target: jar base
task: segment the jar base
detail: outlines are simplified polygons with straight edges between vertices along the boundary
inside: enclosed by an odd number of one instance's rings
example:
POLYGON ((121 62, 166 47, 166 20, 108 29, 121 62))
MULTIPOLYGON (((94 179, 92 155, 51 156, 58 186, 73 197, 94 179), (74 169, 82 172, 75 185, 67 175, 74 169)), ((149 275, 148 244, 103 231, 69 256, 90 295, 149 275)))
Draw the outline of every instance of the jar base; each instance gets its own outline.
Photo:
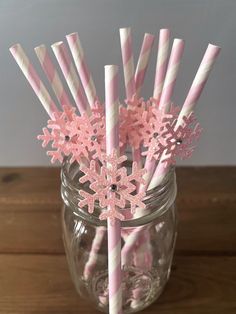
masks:
MULTIPOLYGON (((167 272, 167 276, 161 278, 158 273, 156 269, 152 269, 146 272, 133 267, 127 267, 123 269, 122 287, 123 295, 123 312, 127 314, 137 312, 142 310, 147 307, 151 304, 160 296, 167 281, 169 276, 169 271, 167 272)), ((93 300, 96 306, 96 308, 102 312, 108 313, 109 309, 108 300, 108 271, 101 271, 93 274, 92 279, 84 281, 84 284, 88 290, 89 294, 93 296, 93 300)))

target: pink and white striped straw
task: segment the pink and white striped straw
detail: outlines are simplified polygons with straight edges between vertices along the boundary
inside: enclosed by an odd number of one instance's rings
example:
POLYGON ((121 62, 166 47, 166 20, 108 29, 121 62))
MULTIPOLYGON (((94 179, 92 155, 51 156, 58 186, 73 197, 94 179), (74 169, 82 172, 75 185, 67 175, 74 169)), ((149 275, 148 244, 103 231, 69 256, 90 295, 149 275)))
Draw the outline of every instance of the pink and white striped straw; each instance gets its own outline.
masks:
POLYGON ((34 48, 36 54, 44 72, 48 80, 51 85, 54 92, 61 106, 71 106, 71 104, 68 96, 64 88, 60 78, 56 69, 54 65, 47 49, 45 45, 41 45, 39 46, 34 48))
POLYGON ((41 45, 39 46, 34 48, 36 54, 38 58, 44 72, 47 78, 50 83, 55 94, 61 106, 71 106, 71 104, 68 96, 64 88, 60 78, 56 69, 52 61, 48 51, 45 45, 41 45))
POLYGON ((139 96, 142 88, 146 72, 148 65, 149 60, 151 51, 153 46, 155 36, 151 34, 145 33, 137 64, 135 72, 135 85, 136 95, 139 96))
MULTIPOLYGON (((146 33, 144 37, 139 57, 135 73, 135 83, 136 89, 138 89, 140 93, 142 87, 146 72, 150 55, 154 40, 154 36, 146 33)), ((98 251, 100 249, 103 238, 105 232, 102 228, 97 230, 92 245, 89 258, 85 266, 84 275, 85 279, 87 279, 92 275, 94 267, 96 266, 98 251)), ((138 167, 141 168, 142 166, 141 152, 139 148, 133 152, 135 161, 138 162, 138 167)), ((73 39, 76 41, 76 38, 73 39)), ((67 35, 70 36, 72 35, 67 35)))
POLYGON ((63 42, 58 42, 56 43, 55 43, 51 46, 60 67, 70 90, 77 106, 81 114, 86 113, 90 115, 91 111, 88 103, 83 92, 74 66, 71 60, 70 59, 68 52, 63 42))
POLYGON ((48 92, 46 88, 40 79, 36 71, 33 66, 30 62, 23 49, 20 44, 15 44, 17 45, 14 45, 9 49, 18 65, 22 71, 32 88, 42 104, 49 116, 53 119, 53 113, 58 111, 57 107, 56 106, 48 92))
MULTIPOLYGON (((108 218, 107 226, 108 230, 108 264, 109 286, 109 314, 122 314, 122 297, 121 274, 121 225, 120 220, 117 219, 113 222, 108 218)), ((105 95, 106 117, 106 153, 110 155, 115 148, 117 154, 119 154, 119 108, 118 85, 118 67, 114 65, 106 65, 105 68, 105 95)))
MULTIPOLYGON (((165 78, 162 92, 159 104, 159 107, 167 112, 168 112, 175 85, 179 67, 181 58, 182 58, 184 47, 184 41, 181 39, 175 39, 172 48, 170 58, 169 60, 165 78)), ((140 190, 145 191, 148 186, 150 182, 156 167, 156 161, 150 161, 146 160, 145 165, 146 166, 144 166, 147 171, 145 177, 146 184, 145 185, 141 185, 140 190)))
MULTIPOLYGON (((143 85, 147 69, 151 51, 153 46, 155 36, 151 34, 145 33, 144 37, 137 64, 135 72, 135 86, 136 96, 139 97, 141 92, 141 89, 143 85)), ((141 246, 138 247, 134 255, 136 266, 142 268, 143 265, 141 260, 137 257, 137 250, 139 255, 138 256, 142 256, 143 260, 146 262, 151 260, 152 255, 150 250, 147 242, 147 238, 142 235, 142 239, 140 241, 141 246), (145 244, 145 250, 142 249, 145 244)), ((141 146, 137 149, 133 150, 133 160, 138 163, 138 168, 141 169, 143 165, 141 154, 141 146)), ((137 297, 142 294, 142 290, 139 288, 132 293, 135 293, 137 297)), ((131 300, 131 307, 137 307, 137 300, 131 300)), ((137 189, 141 188, 138 184, 137 189)))
MULTIPOLYGON (((170 103, 174 88, 181 58, 183 53, 184 45, 183 40, 179 39, 175 39, 173 44, 171 53, 170 58, 168 64, 166 75, 160 100, 159 106, 168 112, 169 108, 168 108, 170 103)), ((142 227, 140 228, 136 228, 129 236, 122 250, 122 264, 124 265, 127 261, 129 257, 131 251, 133 251, 136 243, 139 238, 142 239, 142 234, 146 228, 142 227)), ((153 173, 156 167, 156 161, 146 161, 144 166, 147 171, 145 177, 146 185, 141 185, 139 191, 145 192, 149 185, 153 175, 153 173)), ((142 216, 146 211, 137 209, 136 212, 136 217, 142 216)))
POLYGON ((102 244, 106 231, 105 227, 101 227, 103 226, 96 228, 95 236, 93 240, 91 249, 89 253, 89 257, 87 262, 86 262, 83 274, 85 280, 88 280, 92 275, 97 262, 98 257, 98 253, 102 245, 102 244))
POLYGON ((179 68, 184 49, 184 41, 181 39, 174 39, 174 40, 170 57, 168 64, 166 75, 162 91, 159 105, 160 109, 164 109, 167 113, 168 111, 170 106, 173 93, 179 68))
POLYGON ((135 93, 136 92, 135 87, 134 66, 134 59, 133 55, 132 44, 131 29, 129 28, 121 28, 120 31, 120 35, 121 49, 123 65, 124 76, 125 84, 126 98, 130 100, 135 93))
MULTIPOLYGON (((192 84, 181 111, 178 118, 177 126, 182 123, 182 117, 191 113, 194 109, 206 83, 212 68, 220 51, 220 47, 210 44, 209 44, 195 77, 192 84)), ((167 173, 168 173, 169 169, 168 167, 165 168, 163 163, 160 161, 154 173, 151 181, 148 188, 149 189, 153 188, 159 185, 162 181, 167 173)))
MULTIPOLYGON (((121 28, 120 31, 121 54, 122 53, 123 68, 125 85, 126 97, 129 101, 133 96, 136 92, 135 84, 134 63, 133 51, 132 46, 132 42, 131 29, 129 28, 121 28)), ((140 148, 136 149, 133 149, 132 152, 133 157, 133 161, 137 162, 138 166, 142 168, 142 163, 141 152, 140 148)))
MULTIPOLYGON (((178 123, 182 123, 182 117, 191 113, 194 109, 200 96, 208 78, 211 70, 218 56, 220 51, 220 47, 209 44, 201 63, 188 94, 178 118, 178 123)), ((137 239, 141 236, 144 229, 140 228, 139 230, 137 229, 132 232, 127 239, 125 244, 122 250, 122 263, 125 263, 131 251, 134 249, 137 239)), ((163 163, 159 162, 154 173, 151 181, 148 187, 148 191, 149 190, 159 185, 163 180, 169 169, 164 167, 163 163)))
POLYGON ((159 105, 159 103, 162 91, 165 78, 168 61, 168 54, 170 38, 170 30, 168 29, 161 29, 159 33, 158 53, 157 54, 156 68, 155 79, 154 84, 153 97, 159 105))
POLYGON ((91 108, 93 108, 97 99, 97 94, 93 80, 91 74, 85 61, 84 51, 83 50, 79 37, 77 33, 73 33, 66 36, 72 55, 78 72, 84 89, 86 95, 91 108))

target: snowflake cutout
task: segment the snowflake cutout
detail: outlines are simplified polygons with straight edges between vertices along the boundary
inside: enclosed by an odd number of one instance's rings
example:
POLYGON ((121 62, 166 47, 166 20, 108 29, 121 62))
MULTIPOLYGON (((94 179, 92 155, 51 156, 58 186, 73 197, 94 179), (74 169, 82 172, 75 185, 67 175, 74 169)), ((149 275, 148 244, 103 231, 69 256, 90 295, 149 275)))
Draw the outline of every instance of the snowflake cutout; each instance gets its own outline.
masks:
POLYGON ((126 99, 125 102, 127 105, 129 107, 133 109, 135 109, 142 106, 143 104, 143 98, 139 98, 136 93, 130 98, 132 99, 126 99))
POLYGON ((196 119, 193 113, 191 113, 187 116, 183 116, 183 121, 181 125, 177 126, 177 119, 171 124, 167 124, 165 132, 164 131, 162 135, 165 141, 159 145, 160 149, 165 151, 165 158, 161 161, 165 163, 165 167, 176 163, 176 158, 179 157, 182 159, 186 159, 192 156, 195 146, 193 145, 199 138, 201 134, 202 130, 199 123, 196 123, 196 119))
POLYGON ((41 146, 46 147, 51 141, 51 146, 56 149, 54 150, 46 152, 48 156, 51 156, 51 161, 53 164, 57 160, 61 162, 63 161, 63 155, 67 156, 70 155, 71 147, 73 140, 70 136, 69 125, 74 114, 74 109, 68 106, 63 106, 64 112, 54 112, 52 119, 48 121, 47 128, 43 128, 43 135, 39 135, 37 138, 43 141, 41 146))
POLYGON ((93 213, 95 203, 97 200, 101 208, 107 208, 99 216, 100 220, 110 219, 112 224, 116 219, 123 220, 124 216, 121 212, 129 203, 132 214, 135 211, 136 207, 145 208, 145 205, 142 201, 145 193, 135 193, 137 184, 145 184, 143 177, 146 171, 143 169, 139 169, 136 162, 133 163, 131 174, 127 174, 127 168, 120 165, 128 158, 125 156, 118 157, 114 149, 111 155, 102 155, 101 158, 102 165, 99 173, 96 168, 96 162, 91 159, 89 167, 85 166, 81 166, 81 170, 85 175, 79 179, 81 183, 89 182, 89 186, 91 193, 85 191, 81 189, 79 193, 83 199, 79 201, 79 206, 82 207, 88 206, 88 213, 93 213))
POLYGON ((150 144, 153 139, 154 138, 158 138, 165 129, 165 125, 168 123, 172 123, 177 117, 178 116, 179 108, 173 104, 172 104, 169 112, 167 113, 162 109, 155 105, 152 104, 156 101, 152 99, 154 98, 150 98, 150 100, 146 102, 147 112, 144 113, 143 118, 143 124, 140 129, 140 133, 142 138, 143 138, 143 143, 144 147, 149 147, 150 144))
POLYGON ((76 137, 76 143, 72 147, 72 152, 71 150, 72 157, 72 161, 75 160, 79 161, 81 157, 81 153, 87 157, 90 155, 94 158, 96 158, 105 151, 105 121, 104 117, 98 119, 96 116, 92 115, 89 117, 86 113, 81 116, 76 116, 75 114, 69 128, 71 138, 76 137))
POLYGON ((92 110, 92 112, 93 116, 97 118, 98 120, 103 118, 105 114, 104 107, 104 105, 97 100, 96 100, 94 105, 91 110, 92 110))
POLYGON ((139 148, 142 143, 143 140, 140 133, 140 127, 142 127, 143 119, 143 115, 145 112, 146 103, 144 102, 143 98, 138 98, 136 94, 135 93, 131 99, 132 100, 126 100, 127 108, 125 107, 121 107, 120 112, 120 146, 123 147, 127 144, 136 149, 139 148))
MULTIPOLYGON (((123 147, 127 144, 136 149, 142 146, 149 148, 151 144, 154 152, 154 146, 157 147, 156 139, 154 142, 153 138, 157 139, 165 129, 165 125, 174 121, 178 115, 180 108, 171 103, 170 111, 166 113, 157 106, 155 99, 151 98, 145 102, 142 97, 139 100, 135 94, 130 101, 126 101, 129 107, 125 108, 123 106, 120 110, 120 121, 122 121, 120 125, 120 146, 123 147)), ((158 157, 155 153, 156 160, 158 157)), ((144 151, 144 155, 146 154, 144 151)))
POLYGON ((105 150, 105 126, 104 113, 100 103, 97 102, 93 110, 93 114, 90 118, 87 114, 78 117, 75 113, 75 109, 69 106, 63 106, 63 112, 54 112, 52 119, 48 121, 47 128, 43 128, 43 134, 38 136, 38 139, 43 141, 42 146, 45 147, 50 143, 53 150, 47 152, 47 155, 51 156, 51 162, 53 163, 57 160, 62 163, 64 156, 71 156, 70 161, 71 163, 75 161, 80 162, 82 158, 88 158, 92 156, 94 159, 99 154, 105 150))
POLYGON ((161 156, 165 149, 165 146, 160 144, 163 142, 163 138, 161 136, 157 136, 157 137, 152 138, 150 142, 147 150, 143 152, 142 151, 142 156, 146 156, 146 157, 148 161, 152 161, 153 159, 158 160, 159 160, 161 156))

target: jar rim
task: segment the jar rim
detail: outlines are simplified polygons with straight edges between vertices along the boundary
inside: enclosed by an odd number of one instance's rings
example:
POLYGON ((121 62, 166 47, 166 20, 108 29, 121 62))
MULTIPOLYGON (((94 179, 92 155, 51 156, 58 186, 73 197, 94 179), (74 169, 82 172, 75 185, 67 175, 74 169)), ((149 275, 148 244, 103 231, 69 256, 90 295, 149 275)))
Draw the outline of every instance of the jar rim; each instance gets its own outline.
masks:
MULTIPOLYGON (((147 214, 137 217, 129 219, 121 220, 121 227, 124 228, 133 227, 137 227, 145 225, 152 221, 160 217, 168 210, 169 206, 173 204, 177 193, 176 184, 175 167, 171 167, 170 169, 164 178, 161 184, 147 191, 146 195, 143 199, 144 203, 148 201, 151 202, 157 202, 157 197, 159 201, 159 205, 156 210, 151 212, 146 209, 143 211, 147 210, 147 214)), ((74 202, 68 200, 68 193, 65 193, 65 187, 70 191, 78 192, 77 196, 79 196, 79 183, 75 183, 69 172, 69 169, 72 164, 70 163, 68 158, 65 158, 61 168, 61 182, 62 180, 61 192, 62 198, 65 204, 69 206, 73 206, 75 210, 73 212, 74 214, 87 222, 97 226, 107 226, 107 220, 100 220, 99 217, 94 214, 89 213, 85 210, 80 209, 78 205, 73 203, 74 202)), ((76 163, 77 168, 79 168, 78 162, 76 163)))

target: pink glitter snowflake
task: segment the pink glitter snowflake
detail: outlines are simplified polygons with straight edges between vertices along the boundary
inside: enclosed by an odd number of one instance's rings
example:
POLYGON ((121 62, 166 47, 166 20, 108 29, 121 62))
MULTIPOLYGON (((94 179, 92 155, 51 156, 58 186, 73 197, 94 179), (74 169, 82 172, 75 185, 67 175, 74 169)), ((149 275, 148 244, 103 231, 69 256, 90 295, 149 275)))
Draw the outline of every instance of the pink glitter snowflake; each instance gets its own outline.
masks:
POLYGON ((135 211, 136 207, 145 208, 145 205, 142 201, 145 193, 134 193, 136 189, 136 184, 144 184, 145 182, 143 178, 145 171, 144 169, 138 169, 136 161, 133 164, 131 174, 127 174, 127 168, 120 165, 128 158, 125 156, 118 157, 114 149, 110 156, 102 155, 102 166, 99 173, 97 170, 95 161, 91 159, 89 167, 83 166, 82 165, 81 170, 85 175, 79 179, 81 183, 89 182, 89 186, 91 193, 81 190, 79 192, 83 199, 79 203, 80 207, 88 206, 88 212, 93 214, 95 201, 98 201, 101 208, 106 208, 99 217, 102 220, 109 218, 113 223, 115 219, 123 220, 124 216, 121 212, 129 203, 131 212, 135 211))
POLYGON ((83 116, 78 116, 74 115, 73 120, 70 124, 68 128, 69 128, 70 133, 69 133, 72 138, 76 137, 76 141, 72 146, 71 155, 72 153, 72 157, 71 163, 75 160, 80 161, 81 157, 81 154, 87 156, 85 157, 91 156, 95 158, 99 155, 105 151, 105 120, 102 116, 99 120, 96 116, 92 115, 90 117, 86 114, 81 115, 83 116))
POLYGON ((85 114, 81 116, 76 116, 74 108, 63 106, 64 112, 53 113, 53 119, 49 120, 47 127, 43 129, 43 135, 39 135, 38 139, 43 141, 42 146, 45 147, 50 143, 53 150, 47 152, 48 155, 52 157, 51 162, 53 163, 57 160, 62 163, 64 156, 70 156, 70 163, 75 161, 80 162, 82 158, 87 158, 91 157, 95 158, 100 153, 104 152, 105 146, 105 125, 104 114, 102 111, 102 107, 98 102, 94 109, 93 116, 89 117, 85 114))
POLYGON ((155 100, 151 97, 150 100, 146 102, 146 106, 147 110, 143 115, 143 122, 139 132, 140 132, 141 136, 143 139, 143 143, 144 147, 149 147, 150 144, 153 138, 158 138, 165 129, 165 125, 168 123, 171 123, 177 118, 179 110, 179 107, 178 107, 173 104, 172 104, 169 112, 167 113, 162 109, 155 105, 155 100))
POLYGON ((69 126, 71 122, 72 117, 74 114, 74 109, 70 108, 71 107, 63 106, 64 112, 53 113, 53 119, 49 120, 47 128, 43 128, 43 135, 39 135, 37 138, 43 141, 42 146, 45 147, 51 142, 51 146, 56 149, 54 150, 46 152, 48 156, 51 156, 51 162, 53 163, 57 160, 61 162, 63 161, 63 155, 67 156, 70 155, 72 142, 73 142, 70 136, 69 126))
POLYGON ((125 102, 129 108, 135 109, 144 105, 143 104, 144 99, 137 96, 136 92, 132 97, 131 99, 126 99, 125 102))
POLYGON ((143 98, 137 98, 136 94, 135 93, 131 100, 126 100, 127 108, 125 107, 121 107, 120 110, 120 147, 124 147, 128 144, 132 147, 136 149, 140 146, 142 142, 142 138, 140 138, 139 128, 140 126, 140 119, 142 119, 142 115, 145 109, 144 106, 143 98))
POLYGON ((104 117, 105 113, 104 109, 104 105, 97 100, 96 100, 94 105, 92 109, 92 113, 98 120, 104 117))
MULTIPOLYGON (((154 146, 157 147, 157 142, 153 140, 159 138, 161 134, 165 129, 165 125, 168 123, 172 123, 176 118, 180 108, 172 104, 168 113, 165 113, 164 110, 159 109, 154 99, 151 98, 145 102, 142 98, 138 99, 135 94, 130 101, 127 101, 128 107, 126 108, 121 108, 120 113, 120 120, 122 121, 120 125, 120 137, 121 147, 127 144, 136 149, 142 146, 147 147, 152 146, 152 150, 155 156, 150 156, 150 158, 158 158, 156 149, 154 152, 154 146)), ((143 153, 146 155, 146 152, 143 153)))
POLYGON ((148 149, 143 152, 142 151, 142 156, 146 156, 147 160, 150 161, 154 159, 157 160, 159 160, 161 156, 165 149, 165 146, 160 144, 164 142, 163 138, 161 136, 153 137, 149 143, 148 148, 148 149))
POLYGON ((181 125, 177 126, 177 119, 171 124, 167 124, 165 132, 164 131, 162 135, 165 140, 163 145, 161 144, 159 145, 160 149, 165 150, 165 155, 166 157, 161 161, 165 163, 165 167, 175 163, 177 157, 184 159, 191 157, 195 147, 194 144, 199 138, 202 131, 199 123, 197 123, 193 113, 192 113, 187 116, 183 116, 183 121, 181 125))

